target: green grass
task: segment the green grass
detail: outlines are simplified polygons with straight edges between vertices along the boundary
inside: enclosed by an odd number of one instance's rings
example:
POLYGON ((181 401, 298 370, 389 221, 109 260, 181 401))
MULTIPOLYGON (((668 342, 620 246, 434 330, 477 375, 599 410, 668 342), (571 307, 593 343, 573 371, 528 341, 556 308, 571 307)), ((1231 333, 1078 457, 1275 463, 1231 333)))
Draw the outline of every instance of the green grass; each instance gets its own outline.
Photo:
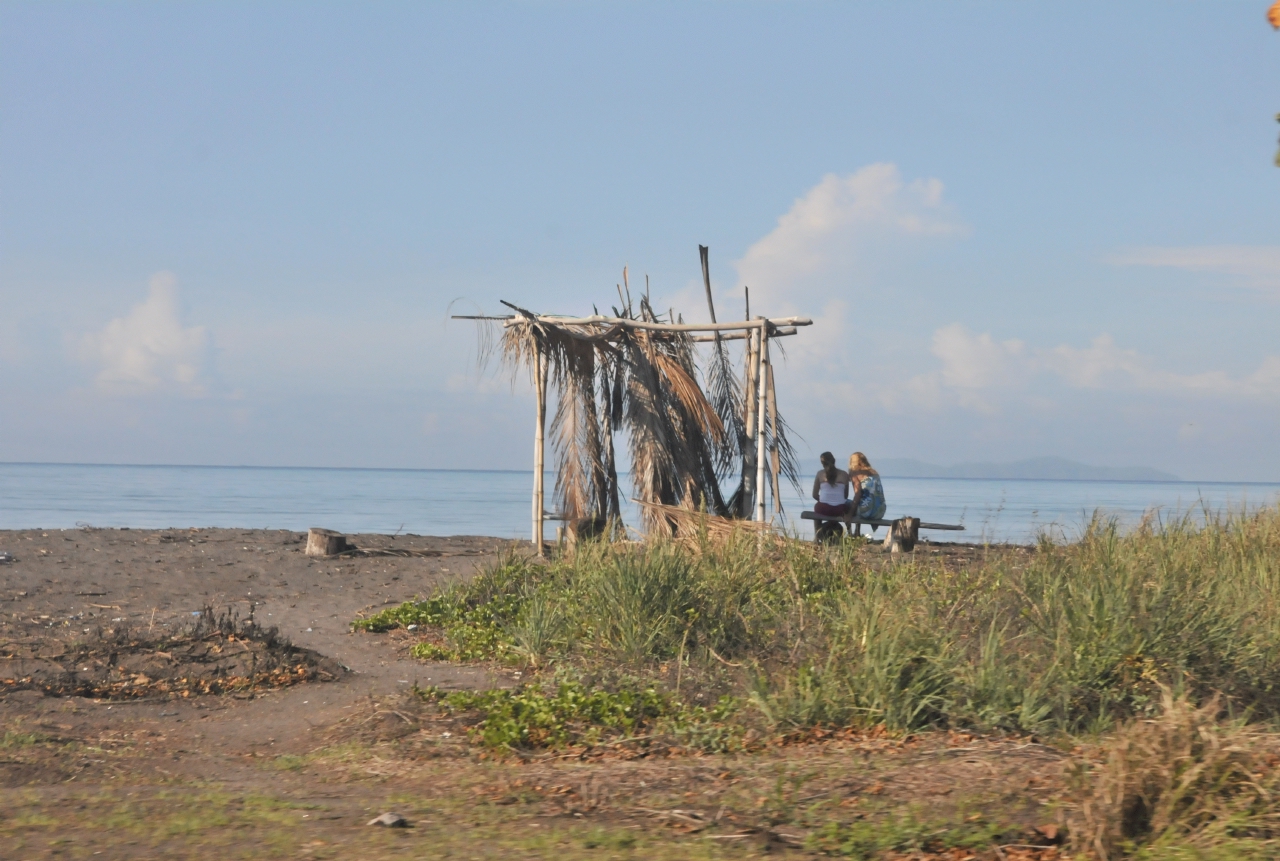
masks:
MULTIPOLYGON (((1113 522, 1096 516, 1077 542, 1063 545, 1044 539, 1031 553, 992 549, 977 564, 955 564, 924 552, 894 560, 854 546, 823 548, 790 539, 688 543, 584 544, 545 565, 512 554, 472 581, 354 623, 372 632, 414 623, 427 634, 417 653, 434 659, 499 661, 534 668, 533 682, 520 689, 443 697, 444 707, 476 716, 474 739, 494 748, 557 746, 667 731, 686 716, 685 727, 712 728, 722 740, 803 732, 815 727, 885 727, 899 732, 944 728, 1048 736, 1069 745, 1113 736, 1104 756, 1134 759, 1133 786, 1097 764, 1085 766, 1080 808, 1094 811, 1073 839, 1085 850, 1087 833, 1114 858, 1274 858, 1280 844, 1280 745, 1280 509, 1171 518, 1124 534, 1113 522), (1169 736, 1201 742, 1138 742, 1150 728, 1186 720, 1187 708, 1198 714, 1194 729, 1169 736), (1230 733, 1242 720, 1254 724, 1248 734, 1230 733)), ((902 817, 822 826, 812 834, 811 850, 855 857, 995 840, 982 823, 939 825, 902 817)))
POLYGON ((478 801, 465 787, 432 787, 425 796, 420 788, 385 796, 370 787, 361 792, 344 792, 341 787, 321 784, 325 807, 287 798, 239 794, 193 785, 156 792, 143 787, 104 787, 95 792, 0 792, 5 814, 0 819, 0 858, 92 858, 115 852, 111 857, 223 858, 228 859, 293 858, 542 858, 559 860, 608 858, 674 859, 744 857, 740 850, 633 825, 540 816, 536 803, 499 805, 478 801), (414 825, 409 829, 366 828, 365 821, 385 809, 401 810, 414 825))
POLYGON ((43 733, 6 731, 0 738, 0 749, 10 750, 58 743, 57 740, 43 733))
POLYGON ((1187 517, 1123 536, 1114 523, 1095 518, 1079 542, 1061 547, 1046 541, 1031 555, 992 553, 987 563, 959 570, 924 554, 891 564, 849 549, 820 550, 805 542, 779 539, 759 554, 754 539, 695 547, 671 542, 636 545, 589 544, 544 566, 511 554, 475 579, 419 602, 409 602, 353 624, 371 632, 414 623, 429 635, 415 653, 436 660, 492 660, 535 667, 620 668, 641 677, 674 664, 680 676, 725 679, 725 665, 740 665, 725 691, 750 702, 759 718, 774 729, 879 724, 902 730, 939 726, 1030 732, 1097 732, 1156 710, 1161 685, 1199 699, 1220 692, 1229 708, 1267 721, 1280 717, 1280 512, 1268 510, 1254 514, 1214 517, 1201 529, 1187 517))
POLYGON ((805 848, 820 854, 870 861, 890 852, 915 852, 956 848, 984 851, 991 846, 1017 839, 1018 835, 1010 833, 1006 827, 988 822, 982 817, 931 818, 916 809, 893 816, 844 823, 832 822, 812 833, 806 841, 805 848))
POLYGON ((177 788, 118 791, 105 787, 94 793, 74 795, 60 802, 61 815, 48 816, 39 794, 7 799, 8 815, 0 821, 0 856, 6 844, 26 843, 73 844, 85 850, 81 853, 70 852, 72 858, 90 854, 85 847, 101 847, 109 834, 109 844, 158 847, 179 843, 211 846, 224 844, 234 846, 246 831, 255 832, 264 844, 290 844, 305 822, 303 814, 317 809, 315 805, 253 793, 241 794, 193 786, 177 788), (64 812, 68 805, 76 812, 69 819, 64 812))

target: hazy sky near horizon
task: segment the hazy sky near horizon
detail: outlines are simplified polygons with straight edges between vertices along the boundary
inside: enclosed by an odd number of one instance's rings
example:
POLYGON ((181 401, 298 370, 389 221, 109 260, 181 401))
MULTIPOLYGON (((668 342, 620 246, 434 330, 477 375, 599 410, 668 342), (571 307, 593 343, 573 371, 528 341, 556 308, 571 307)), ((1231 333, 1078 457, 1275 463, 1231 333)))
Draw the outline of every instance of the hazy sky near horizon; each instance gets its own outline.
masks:
POLYGON ((1265 23, 1266 2, 1134 3, 909 2, 853 3, 6 3, 0 6, 0 460, 337 466, 529 468, 533 414, 527 383, 476 370, 476 329, 448 314, 500 311, 499 298, 556 314, 608 308, 627 264, 634 292, 648 275, 656 305, 706 320, 696 246, 709 244, 720 316, 740 316, 748 284, 754 313, 811 315, 816 324, 790 340, 778 376, 782 403, 807 456, 824 449, 947 463, 1054 455, 1101 465, 1146 465, 1196 479, 1280 481, 1280 170, 1273 165, 1280 107, 1280 36, 1265 23))

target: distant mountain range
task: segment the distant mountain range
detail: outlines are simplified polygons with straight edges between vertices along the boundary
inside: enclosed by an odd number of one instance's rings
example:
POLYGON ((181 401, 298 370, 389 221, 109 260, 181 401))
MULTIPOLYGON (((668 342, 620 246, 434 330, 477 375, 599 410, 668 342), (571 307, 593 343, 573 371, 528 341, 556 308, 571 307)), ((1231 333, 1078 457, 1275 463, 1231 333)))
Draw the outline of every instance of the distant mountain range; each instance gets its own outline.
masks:
POLYGON ((1143 467, 1104 467, 1092 466, 1056 457, 1040 457, 1004 463, 966 463, 944 466, 907 458, 882 458, 873 463, 878 471, 887 476, 933 478, 1018 479, 1097 480, 1124 481, 1180 481, 1179 477, 1170 473, 1143 467))

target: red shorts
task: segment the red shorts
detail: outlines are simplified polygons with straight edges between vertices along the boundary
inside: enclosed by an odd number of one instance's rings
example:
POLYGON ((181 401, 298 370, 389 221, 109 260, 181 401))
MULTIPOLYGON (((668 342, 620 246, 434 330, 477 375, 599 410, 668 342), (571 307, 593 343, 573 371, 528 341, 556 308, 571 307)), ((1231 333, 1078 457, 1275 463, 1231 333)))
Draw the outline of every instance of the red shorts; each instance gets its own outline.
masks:
POLYGON ((814 512, 821 515, 842 517, 845 515, 848 503, 836 506, 820 502, 816 502, 814 508, 814 512))

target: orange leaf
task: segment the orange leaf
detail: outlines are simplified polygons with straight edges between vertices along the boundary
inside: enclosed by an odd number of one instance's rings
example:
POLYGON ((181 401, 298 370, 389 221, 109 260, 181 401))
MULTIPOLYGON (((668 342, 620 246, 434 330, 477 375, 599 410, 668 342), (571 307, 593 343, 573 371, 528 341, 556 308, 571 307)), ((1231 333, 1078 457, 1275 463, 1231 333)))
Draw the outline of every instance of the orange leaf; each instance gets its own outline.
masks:
POLYGON ((1278 0, 1269 8, 1267 15, 1268 20, 1275 29, 1280 29, 1280 0, 1278 0))

